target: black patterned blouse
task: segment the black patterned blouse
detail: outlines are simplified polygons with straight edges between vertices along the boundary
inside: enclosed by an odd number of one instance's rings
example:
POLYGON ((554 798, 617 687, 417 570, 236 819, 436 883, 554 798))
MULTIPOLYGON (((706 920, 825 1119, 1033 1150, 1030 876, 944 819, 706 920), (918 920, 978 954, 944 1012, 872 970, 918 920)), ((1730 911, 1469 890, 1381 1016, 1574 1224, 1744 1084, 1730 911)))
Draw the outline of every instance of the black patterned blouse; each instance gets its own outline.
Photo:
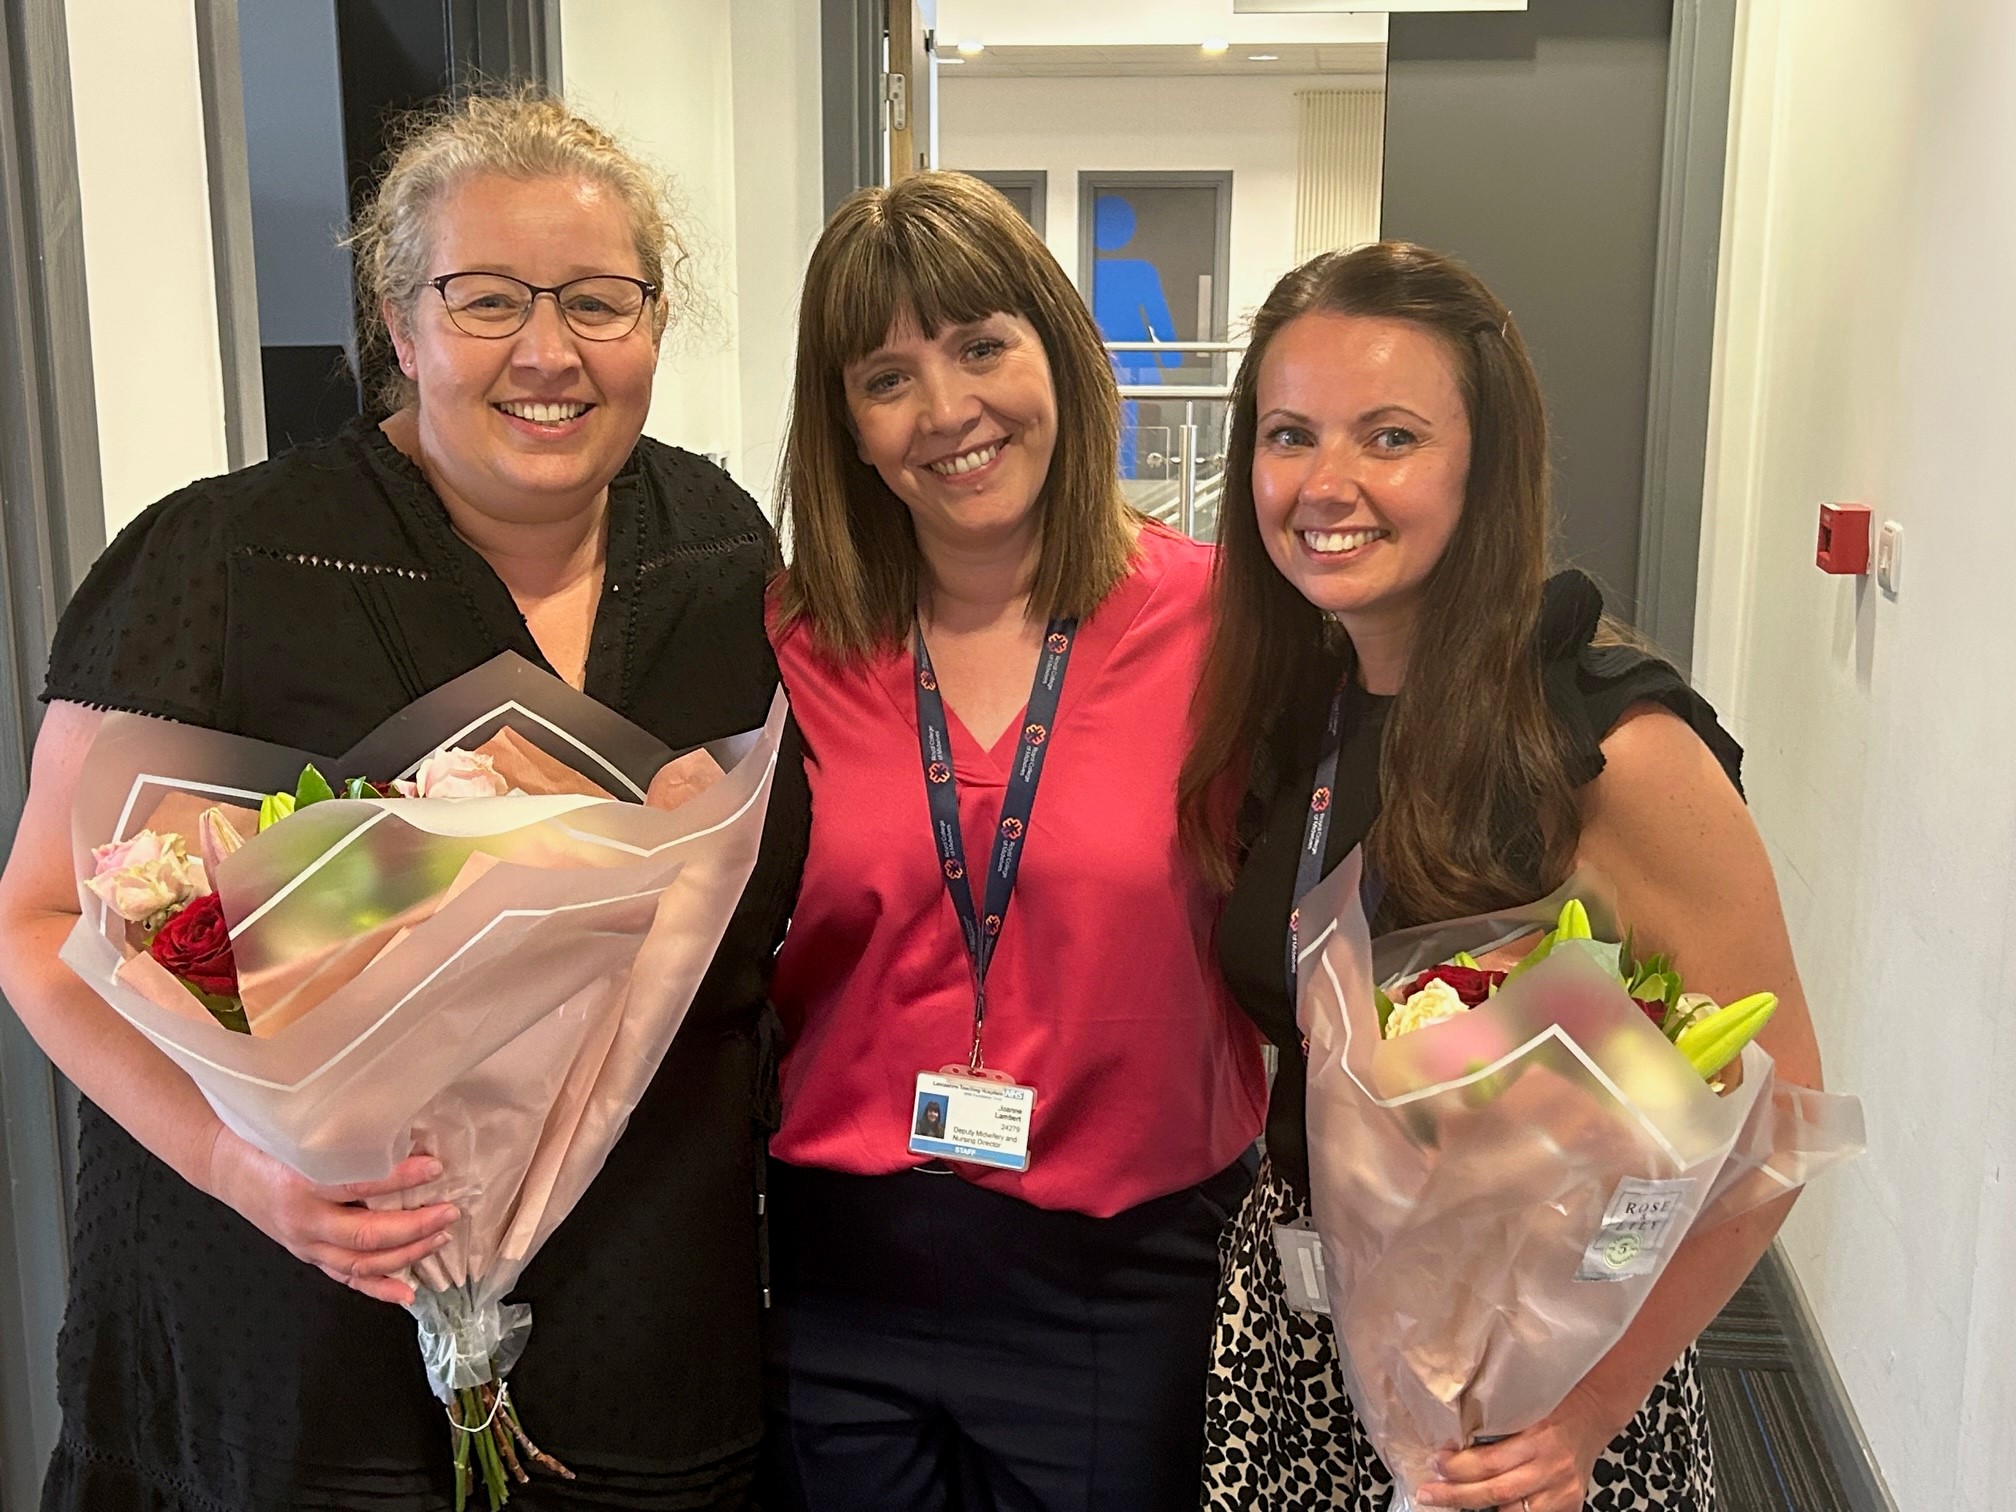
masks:
MULTIPOLYGON (((427 1386, 408 1314, 341 1287, 181 1180, 88 1102, 83 1109, 71 1295, 58 1355, 63 1430, 45 1485, 44 1508, 98 1512, 435 1512, 452 1504, 444 1419, 427 1386)), ((550 1481, 513 1500, 527 1509, 745 1506, 760 1427, 758 1153, 769 1094, 765 994, 770 960, 795 893, 810 811, 795 747, 781 761, 757 869, 680 1035, 599 1177, 528 1268, 514 1297, 534 1306, 532 1341, 512 1377, 531 1432, 582 1477, 564 1492, 550 1481)), ((58 631, 44 697, 171 717, 311 750, 342 752, 409 701, 509 649, 547 665, 504 583, 456 533, 422 473, 374 425, 358 422, 337 438, 181 491, 148 509, 107 549, 71 602, 58 631)), ((761 607, 775 539, 755 504, 718 469, 685 452, 643 439, 611 485, 605 587, 593 625, 585 691, 678 749, 761 724, 777 681, 761 607)))

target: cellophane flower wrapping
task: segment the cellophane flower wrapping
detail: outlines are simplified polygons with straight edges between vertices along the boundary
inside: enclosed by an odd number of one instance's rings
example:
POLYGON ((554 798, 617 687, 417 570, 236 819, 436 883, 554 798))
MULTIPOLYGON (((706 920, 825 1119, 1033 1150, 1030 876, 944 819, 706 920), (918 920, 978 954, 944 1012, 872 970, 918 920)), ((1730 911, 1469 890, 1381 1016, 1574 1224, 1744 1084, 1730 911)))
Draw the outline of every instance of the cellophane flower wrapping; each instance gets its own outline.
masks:
POLYGON ((680 780, 690 766, 641 729, 516 656, 506 655, 427 695, 337 759, 153 718, 107 714, 79 781, 73 831, 83 912, 62 954, 82 978, 191 1076, 228 1128, 317 1183, 379 1179, 410 1153, 433 1153, 445 1168, 440 1182, 373 1203, 382 1207, 454 1202, 462 1212, 447 1246, 416 1268, 414 1312, 430 1382, 441 1399, 502 1376, 525 1348, 530 1310, 503 1302, 525 1267, 599 1171, 681 1025, 756 862, 786 711, 781 691, 763 728, 707 747, 725 773, 701 792, 680 780), (134 944, 126 924, 85 887, 92 848, 153 827, 194 832, 194 817, 212 803, 256 810, 262 793, 291 788, 308 761, 333 776, 408 777, 435 752, 479 744, 508 729, 575 790, 489 798, 334 800, 306 808, 252 838, 216 868, 251 1034, 228 1031, 134 944), (668 788, 687 799, 671 810, 660 805, 668 788))
POLYGON ((1550 928, 1567 897, 1583 898, 1599 938, 1618 939, 1599 880, 1586 874, 1529 907, 1370 938, 1360 895, 1362 852, 1357 852, 1301 901, 1298 1017, 1309 1047, 1307 1120, 1313 1221, 1321 1237, 1346 1386, 1372 1441, 1397 1479, 1395 1509, 1410 1508, 1439 1451, 1524 1430, 1548 1416, 1626 1331, 1683 1239, 1798 1188, 1822 1168, 1863 1148, 1860 1101, 1779 1081, 1766 1051, 1745 1048, 1740 1084, 1718 1096, 1628 997, 1595 942, 1559 948, 1480 1007, 1394 1040, 1382 1040, 1373 989, 1469 950, 1474 956, 1550 928))

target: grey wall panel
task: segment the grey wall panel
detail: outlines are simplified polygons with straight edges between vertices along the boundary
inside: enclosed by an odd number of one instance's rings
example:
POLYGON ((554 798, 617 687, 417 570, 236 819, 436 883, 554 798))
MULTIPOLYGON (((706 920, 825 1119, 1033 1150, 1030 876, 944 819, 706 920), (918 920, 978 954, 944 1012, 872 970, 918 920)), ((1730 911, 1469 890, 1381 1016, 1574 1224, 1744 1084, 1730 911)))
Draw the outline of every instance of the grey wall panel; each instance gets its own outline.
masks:
POLYGON ((1393 15, 1390 22, 1383 234, 1450 251, 1466 260, 1508 304, 1533 350, 1551 406, 1562 556, 1598 577, 1614 610, 1629 618, 1635 607, 1666 122, 1672 0, 1535 0, 1524 14, 1393 15))
MULTIPOLYGON (((40 712, 36 701, 57 612, 104 542, 102 505, 65 15, 61 0, 0 0, 0 858, 11 848, 40 712)), ((58 1429, 53 1366, 67 1276, 67 1181, 74 1142, 74 1100, 8 1006, 0 1003, 0 1512, 26 1512, 36 1505, 41 1474, 58 1429)))
POLYGON ((328 5, 303 5, 297 0, 237 0, 237 20, 243 63, 243 111, 247 142, 257 276, 259 337, 263 344, 289 346, 349 345, 353 336, 350 255, 338 243, 349 217, 336 11, 328 5))

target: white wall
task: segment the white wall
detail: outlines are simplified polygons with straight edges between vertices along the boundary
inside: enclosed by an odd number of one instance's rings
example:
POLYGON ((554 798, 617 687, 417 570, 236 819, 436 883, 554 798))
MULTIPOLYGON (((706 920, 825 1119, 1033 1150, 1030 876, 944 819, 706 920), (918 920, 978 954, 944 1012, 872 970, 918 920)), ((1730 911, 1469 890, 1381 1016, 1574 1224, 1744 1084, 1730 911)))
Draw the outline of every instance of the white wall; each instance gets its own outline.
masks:
POLYGON ((1871 1153, 1806 1194, 1788 1228, 1788 1247, 1902 1512, 2002 1512, 2016 1455, 2016 697, 2016 506, 2016 303, 2016 6, 1990 0, 1751 0, 1743 13, 1695 668, 1748 752, 1751 803, 1769 842, 1833 1084, 1865 1098, 1871 1153), (1867 582, 1823 576, 1812 564, 1820 500, 1863 500, 1908 528, 1901 595, 1893 603, 1867 582))
POLYGON ((669 332, 646 431, 692 450, 728 456, 730 470, 749 491, 767 500, 782 432, 798 286, 806 257, 821 225, 818 18, 817 0, 734 0, 696 0, 567 0, 562 9, 562 60, 569 102, 601 121, 670 174, 685 205, 696 252, 696 271, 713 310, 711 323, 669 332))
POLYGON ((195 479, 227 470, 221 356, 211 249, 207 176, 193 6, 149 0, 68 0, 66 9, 91 341, 107 529, 114 532, 156 499, 195 479))
POLYGON ((1295 94, 1298 89, 1359 87, 1371 83, 1351 75, 1220 79, 1207 77, 1027 78, 941 79, 942 166, 967 169, 1042 169, 1048 172, 1046 242, 1075 281, 1079 276, 1078 174, 1079 170, 1231 170, 1234 175, 1227 305, 1235 332, 1281 275, 1294 266, 1298 122, 1295 94))
POLYGON ((819 29, 817 0, 735 0, 733 29, 736 204, 736 275, 742 448, 730 466, 738 480, 761 501, 770 502, 787 421, 800 290, 809 254, 824 224, 819 29))
POLYGON ((671 175, 686 209, 700 285, 721 316, 720 329, 669 330, 646 430, 657 437, 702 453, 733 454, 741 445, 737 371, 732 343, 734 194, 730 27, 725 0, 571 0, 561 7, 561 53, 567 98, 671 175))

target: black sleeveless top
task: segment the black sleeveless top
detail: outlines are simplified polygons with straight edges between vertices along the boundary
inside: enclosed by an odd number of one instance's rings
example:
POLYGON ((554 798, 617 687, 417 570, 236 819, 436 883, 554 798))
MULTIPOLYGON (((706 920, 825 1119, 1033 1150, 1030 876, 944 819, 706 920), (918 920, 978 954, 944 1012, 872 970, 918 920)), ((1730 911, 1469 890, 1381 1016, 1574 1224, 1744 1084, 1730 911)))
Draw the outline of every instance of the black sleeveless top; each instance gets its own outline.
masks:
MULTIPOLYGON (((87 1101, 82 1111, 71 1292, 57 1360, 63 1422, 42 1505, 85 1512, 443 1512, 453 1504, 447 1424, 426 1383, 409 1314, 337 1285, 174 1174, 87 1101)), ((543 1476, 513 1506, 600 1509, 744 1506, 760 1431, 758 1149, 768 1105, 764 1002, 768 969, 798 883, 810 812, 796 749, 779 762, 760 860, 687 1021, 602 1172, 527 1269, 514 1296, 533 1305, 531 1342, 511 1378, 529 1432, 582 1477, 570 1488, 543 1476)), ((311 750, 340 753, 408 702, 508 649, 546 665, 507 588, 458 535, 422 474, 374 425, 358 422, 337 438, 187 489, 151 507, 110 545, 68 607, 56 638, 44 697, 175 718, 311 750)), ((643 439, 610 487, 606 585, 593 628, 585 691, 678 749, 761 724, 778 681, 761 611, 775 540, 755 504, 721 472, 693 455, 643 439)))
MULTIPOLYGON (((1297 864, 1331 694, 1342 674, 1342 661, 1327 658, 1306 687, 1295 689, 1241 810, 1246 856, 1222 917, 1219 935, 1220 961, 1233 994, 1281 1054, 1268 1109, 1267 1146, 1273 1167, 1299 1195, 1307 1197, 1306 1060, 1286 979, 1286 933, 1297 864)), ((1707 744, 1736 783, 1742 751, 1717 722, 1713 710, 1670 665, 1633 647, 1591 645, 1603 611, 1600 594, 1588 577, 1571 570, 1547 583, 1538 645, 1545 697, 1569 736, 1569 776, 1577 786, 1594 779, 1604 767, 1600 743, 1629 707, 1646 701, 1663 705, 1688 723, 1707 744)), ((1347 687, 1324 870, 1335 868, 1368 833, 1377 814, 1381 741, 1391 698, 1370 695, 1355 685, 1347 687)), ((1384 919, 1382 925, 1427 922, 1384 919)))

